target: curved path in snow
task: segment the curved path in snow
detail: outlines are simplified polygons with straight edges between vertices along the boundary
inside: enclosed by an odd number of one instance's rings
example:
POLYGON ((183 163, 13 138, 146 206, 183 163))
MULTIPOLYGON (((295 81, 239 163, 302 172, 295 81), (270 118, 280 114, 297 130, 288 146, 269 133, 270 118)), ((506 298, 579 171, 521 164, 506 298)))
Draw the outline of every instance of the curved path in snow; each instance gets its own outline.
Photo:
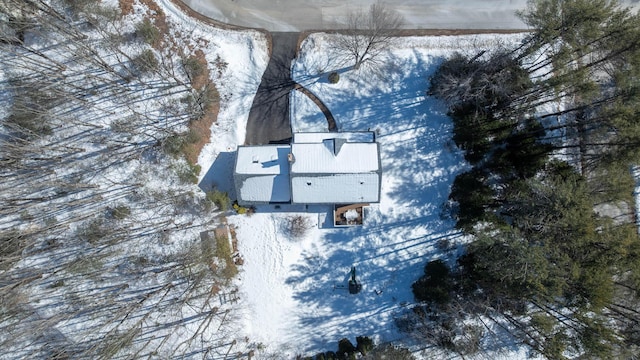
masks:
POLYGON ((337 131, 337 125, 335 119, 330 111, 326 105, 313 93, 302 85, 296 82, 294 89, 300 92, 306 96, 318 106, 325 117, 327 122, 328 131, 333 132, 337 131))
MULTIPOLYGON (((294 89, 301 92, 317 105, 326 118, 328 131, 337 131, 337 126, 334 118, 327 106, 314 94, 300 84, 295 82, 291 79, 290 66, 297 53, 300 39, 300 33, 294 32, 290 33, 278 32, 270 33, 262 29, 254 29, 264 31, 268 37, 271 55, 267 68, 264 73, 250 109, 245 140, 245 145, 262 145, 277 142, 287 142, 292 136, 289 109, 289 92, 294 89)), ((169 0, 188 15, 200 20, 222 28, 241 30, 243 28, 236 25, 223 23, 194 11, 181 0, 169 0)))
POLYGON ((272 37, 272 52, 271 57, 256 93, 248 118, 245 145, 262 145, 277 142, 287 142, 292 136, 292 131, 290 121, 289 93, 295 89, 303 94, 316 104, 327 120, 327 127, 329 131, 337 131, 335 119, 328 108, 317 96, 300 84, 291 79, 291 61, 295 58, 300 33, 273 32, 272 37))

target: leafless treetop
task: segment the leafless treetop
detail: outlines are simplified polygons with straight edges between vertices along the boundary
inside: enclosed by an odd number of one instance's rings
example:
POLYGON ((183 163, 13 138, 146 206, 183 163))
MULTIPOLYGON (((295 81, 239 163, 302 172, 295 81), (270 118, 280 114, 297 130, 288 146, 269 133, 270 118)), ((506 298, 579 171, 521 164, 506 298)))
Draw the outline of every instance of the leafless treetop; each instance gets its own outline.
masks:
POLYGON ((354 61, 354 69, 359 69, 364 63, 375 63, 378 56, 384 49, 388 48, 396 32, 403 26, 404 20, 403 16, 397 12, 388 8, 382 3, 378 2, 371 5, 368 11, 361 11, 353 12, 348 15, 347 30, 347 35, 339 39, 338 48, 354 61))

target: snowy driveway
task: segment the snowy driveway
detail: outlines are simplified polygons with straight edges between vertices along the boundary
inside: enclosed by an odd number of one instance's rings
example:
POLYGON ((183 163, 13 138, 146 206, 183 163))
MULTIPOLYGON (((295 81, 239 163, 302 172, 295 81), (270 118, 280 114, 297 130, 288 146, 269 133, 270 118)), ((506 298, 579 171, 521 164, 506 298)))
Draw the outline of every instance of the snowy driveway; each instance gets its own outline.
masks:
POLYGON ((298 37, 299 33, 291 33, 277 32, 272 34, 272 54, 257 91, 248 117, 245 144, 249 145, 263 145, 271 142, 286 141, 292 136, 291 132, 289 110, 289 93, 294 89, 294 83, 291 77, 290 70, 291 62, 295 56, 298 37))

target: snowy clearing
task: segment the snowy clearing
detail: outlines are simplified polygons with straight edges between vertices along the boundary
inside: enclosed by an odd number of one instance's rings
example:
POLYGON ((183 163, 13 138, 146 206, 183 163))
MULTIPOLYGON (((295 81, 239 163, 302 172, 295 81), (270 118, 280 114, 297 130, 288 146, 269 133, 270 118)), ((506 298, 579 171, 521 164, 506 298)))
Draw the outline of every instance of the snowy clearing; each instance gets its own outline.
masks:
MULTIPOLYGON (((241 293, 250 310, 245 319, 247 334, 251 339, 264 345, 262 355, 276 354, 291 359, 297 354, 312 355, 320 351, 335 350, 338 340, 344 337, 354 340, 356 336, 371 336, 379 343, 394 341, 411 345, 411 341, 397 329, 394 320, 414 304, 411 284, 420 276, 427 261, 439 258, 452 261, 464 240, 452 221, 441 218, 441 207, 447 199, 452 181, 466 166, 461 154, 450 139, 452 125, 442 104, 426 95, 429 76, 443 59, 455 51, 472 53, 519 41, 520 35, 401 38, 384 55, 383 77, 349 70, 330 49, 333 36, 317 32, 303 42, 300 54, 293 67, 293 78, 319 96, 332 112, 341 131, 375 131, 381 146, 383 172, 381 202, 367 208, 363 227, 333 228, 327 224, 331 218, 329 207, 289 207, 260 206, 257 213, 249 217, 237 215, 228 219, 238 227, 239 250, 245 261, 239 283, 241 293), (287 218, 301 210, 313 225, 303 239, 291 239, 286 230, 287 218), (364 288, 359 295, 350 295, 345 288, 353 265, 364 288), (335 70, 340 72, 340 82, 330 85, 326 75, 335 70)), ((294 90, 291 101, 293 132, 326 131, 327 123, 317 107, 302 94, 294 90)), ((510 348, 503 356, 526 357, 524 349, 510 348)))

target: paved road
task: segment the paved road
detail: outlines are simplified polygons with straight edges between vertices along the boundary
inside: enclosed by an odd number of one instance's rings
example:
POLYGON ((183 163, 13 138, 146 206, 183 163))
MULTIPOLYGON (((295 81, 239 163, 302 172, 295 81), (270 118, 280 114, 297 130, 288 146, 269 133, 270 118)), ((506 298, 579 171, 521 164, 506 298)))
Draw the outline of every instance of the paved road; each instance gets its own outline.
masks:
MULTIPOLYGON (((299 31, 313 29, 343 29, 349 12, 365 8, 378 0, 183 0, 193 9, 202 14, 223 22, 244 26, 264 28, 271 31, 299 31)), ((384 0, 386 4, 401 13, 405 18, 408 28, 427 28, 466 29, 470 28, 521 29, 524 25, 515 15, 515 10, 525 8, 527 0, 384 0)))
MULTIPOLYGON (((194 10, 216 20, 241 26, 258 27, 273 31, 294 31, 344 28, 347 14, 353 10, 365 8, 378 0, 183 0, 194 10)), ((388 6, 395 9, 405 17, 407 28, 416 29, 521 29, 525 27, 515 14, 516 10, 526 9, 527 0, 383 0, 388 6)), ((640 6, 639 0, 620 0, 624 6, 632 6, 637 10, 640 6)))
POLYGON ((273 42, 272 55, 261 81, 252 105, 248 118, 245 145, 267 144, 272 142, 285 140, 292 137, 289 116, 289 94, 294 87, 294 83, 290 76, 291 62, 295 55, 299 33, 275 32, 271 34, 273 42))

